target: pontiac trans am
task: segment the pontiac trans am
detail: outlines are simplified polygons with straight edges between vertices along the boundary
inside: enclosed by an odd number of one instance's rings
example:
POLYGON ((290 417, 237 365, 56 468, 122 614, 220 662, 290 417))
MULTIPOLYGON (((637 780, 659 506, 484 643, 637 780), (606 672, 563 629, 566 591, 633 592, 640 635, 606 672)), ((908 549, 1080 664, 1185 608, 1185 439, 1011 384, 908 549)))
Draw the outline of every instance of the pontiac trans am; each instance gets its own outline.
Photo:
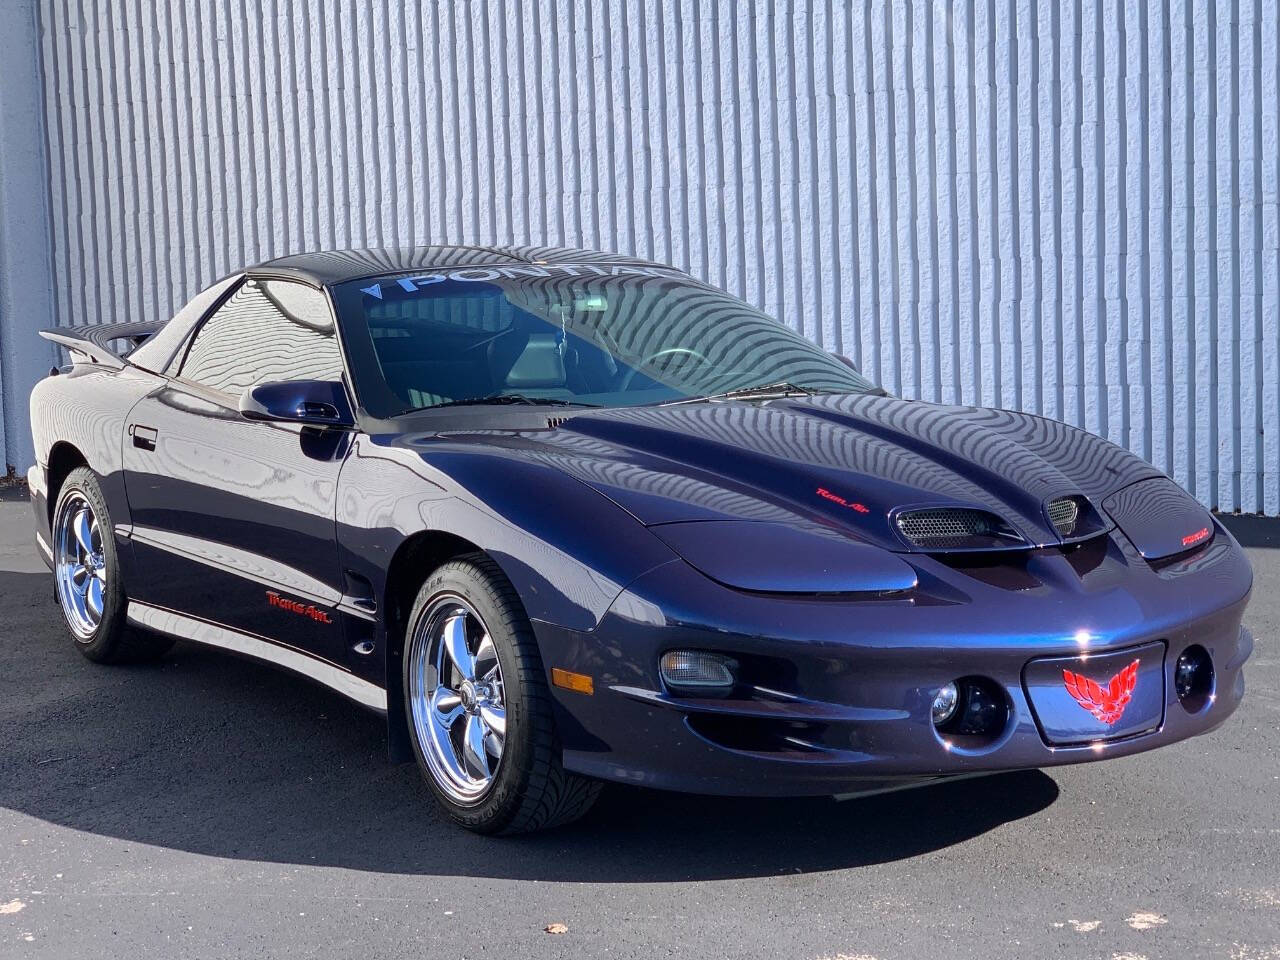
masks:
POLYGON ((213 283, 167 322, 110 322, 45 331, 72 359, 35 387, 30 410, 38 461, 28 474, 38 545, 54 574, 55 594, 78 650, 105 664, 161 657, 177 637, 258 658, 303 674, 385 715, 391 759, 416 761, 441 806, 457 823, 484 833, 520 832, 571 821, 590 807, 604 780, 717 795, 859 794, 957 776, 1106 759, 1151 749, 1215 729, 1239 706, 1252 637, 1241 624, 1253 577, 1241 547, 1212 515, 1151 464, 1086 432, 1026 413, 915 402, 886 395, 854 368, 741 301, 662 264, 578 250, 507 247, 430 247, 300 254, 260 264, 213 283))

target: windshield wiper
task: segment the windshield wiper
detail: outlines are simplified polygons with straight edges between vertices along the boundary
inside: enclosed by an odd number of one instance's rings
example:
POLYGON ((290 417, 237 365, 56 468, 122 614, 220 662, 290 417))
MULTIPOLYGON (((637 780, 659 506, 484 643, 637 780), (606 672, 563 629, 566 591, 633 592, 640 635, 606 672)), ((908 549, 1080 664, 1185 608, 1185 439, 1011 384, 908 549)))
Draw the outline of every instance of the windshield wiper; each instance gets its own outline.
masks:
POLYGON ((798 386, 786 381, 738 388, 724 392, 663 402, 659 406, 675 405, 733 399, 754 400, 778 399, 795 396, 813 396, 826 391, 822 391, 798 386))
POLYGON ((496 394, 484 396, 457 399, 415 408, 411 412, 461 406, 496 405, 537 405, 595 407, 599 405, 557 398, 532 397, 519 394, 496 394))
POLYGON ((663 402, 655 405, 662 406, 736 399, 747 400, 770 400, 801 396, 813 396, 850 393, 864 393, 868 395, 887 397, 892 395, 880 387, 870 387, 863 391, 852 390, 848 391, 801 387, 786 381, 776 383, 740 388, 710 395, 685 398, 663 402))

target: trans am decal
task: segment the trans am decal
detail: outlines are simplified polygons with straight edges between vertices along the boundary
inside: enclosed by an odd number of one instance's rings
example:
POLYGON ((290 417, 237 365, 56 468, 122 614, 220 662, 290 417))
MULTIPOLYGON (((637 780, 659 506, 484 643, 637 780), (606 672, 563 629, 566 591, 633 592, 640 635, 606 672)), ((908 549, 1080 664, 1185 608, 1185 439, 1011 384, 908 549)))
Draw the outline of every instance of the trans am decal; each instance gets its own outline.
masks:
POLYGON ((868 507, 861 503, 851 501, 822 487, 815 489, 818 496, 861 514, 865 514, 870 512, 868 507))
POLYGON ((284 597, 273 591, 267 591, 268 604, 292 613, 309 617, 317 622, 328 625, 332 622, 328 614, 312 605, 284 597))
POLYGON ((1110 678, 1104 686, 1082 675, 1063 670, 1064 682, 1067 690, 1080 706, 1099 720, 1113 726, 1120 719, 1131 700, 1137 681, 1139 660, 1133 662, 1110 678))

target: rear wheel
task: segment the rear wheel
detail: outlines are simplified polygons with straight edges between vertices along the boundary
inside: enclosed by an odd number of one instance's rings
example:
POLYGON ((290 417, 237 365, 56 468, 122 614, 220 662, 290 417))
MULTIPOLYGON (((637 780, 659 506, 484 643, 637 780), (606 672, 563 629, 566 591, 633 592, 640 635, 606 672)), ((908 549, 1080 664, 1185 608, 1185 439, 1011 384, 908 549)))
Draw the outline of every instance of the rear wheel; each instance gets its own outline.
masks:
POLYGON ((173 639, 137 632, 126 623, 127 600, 124 594, 113 527, 97 478, 86 466, 71 471, 60 489, 54 513, 52 534, 56 595, 77 648, 89 659, 103 663, 137 662, 159 658, 173 645, 173 639))
POLYGON ((596 798, 602 785, 563 771, 542 664, 527 617, 513 588, 490 559, 477 555, 447 563, 434 572, 420 590, 410 615, 404 661, 404 690, 410 733, 419 765, 438 802, 455 822, 480 833, 520 833, 564 824, 584 815, 596 798))

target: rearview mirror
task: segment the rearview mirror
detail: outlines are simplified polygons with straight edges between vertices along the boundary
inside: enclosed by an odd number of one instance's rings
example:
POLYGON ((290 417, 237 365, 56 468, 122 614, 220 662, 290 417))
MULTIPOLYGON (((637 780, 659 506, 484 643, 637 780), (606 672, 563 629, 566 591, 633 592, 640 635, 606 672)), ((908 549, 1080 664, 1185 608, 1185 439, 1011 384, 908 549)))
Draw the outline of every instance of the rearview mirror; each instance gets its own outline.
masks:
POLYGON ((348 428, 354 426, 355 419, 343 383, 328 381, 301 380, 280 382, 266 382, 250 388, 242 395, 239 405, 240 414, 249 420, 293 423, 321 427, 348 428))

